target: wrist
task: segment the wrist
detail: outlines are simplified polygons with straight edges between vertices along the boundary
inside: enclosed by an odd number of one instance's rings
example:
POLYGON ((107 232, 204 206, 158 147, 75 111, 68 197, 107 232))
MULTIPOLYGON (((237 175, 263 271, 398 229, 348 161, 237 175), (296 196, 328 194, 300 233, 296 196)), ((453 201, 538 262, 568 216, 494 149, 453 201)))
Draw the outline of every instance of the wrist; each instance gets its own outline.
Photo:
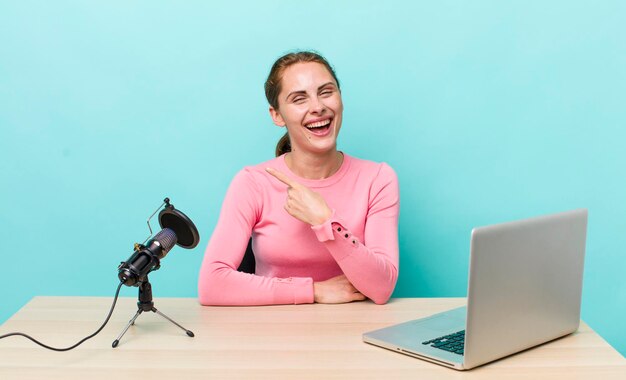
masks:
POLYGON ((326 207, 326 210, 315 220, 311 224, 312 226, 321 225, 328 221, 332 216, 333 212, 330 208, 326 207))
POLYGON ((319 292, 320 292, 318 283, 317 282, 313 282, 313 288, 314 298, 313 302, 316 303, 320 302, 319 301, 319 292))

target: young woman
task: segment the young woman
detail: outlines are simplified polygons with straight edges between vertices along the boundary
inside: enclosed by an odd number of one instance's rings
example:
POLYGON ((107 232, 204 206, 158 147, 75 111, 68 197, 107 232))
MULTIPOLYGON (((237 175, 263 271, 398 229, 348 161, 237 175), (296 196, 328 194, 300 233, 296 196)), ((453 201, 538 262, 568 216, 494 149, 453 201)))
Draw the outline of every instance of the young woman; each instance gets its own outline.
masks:
POLYGON ((393 169, 386 164, 357 159, 337 150, 337 139, 342 123, 343 104, 338 80, 331 66, 322 56, 312 52, 298 52, 285 55, 275 62, 264 86, 272 120, 276 125, 288 129, 276 148, 276 158, 258 165, 244 168, 234 178, 227 192, 217 225, 206 250, 199 278, 199 302, 204 305, 250 305, 318 303, 341 303, 370 299, 379 305, 387 302, 395 286, 398 274, 398 243, 397 228, 399 208, 399 192, 397 178, 393 169), (256 263, 255 274, 237 272, 251 237, 256 263))

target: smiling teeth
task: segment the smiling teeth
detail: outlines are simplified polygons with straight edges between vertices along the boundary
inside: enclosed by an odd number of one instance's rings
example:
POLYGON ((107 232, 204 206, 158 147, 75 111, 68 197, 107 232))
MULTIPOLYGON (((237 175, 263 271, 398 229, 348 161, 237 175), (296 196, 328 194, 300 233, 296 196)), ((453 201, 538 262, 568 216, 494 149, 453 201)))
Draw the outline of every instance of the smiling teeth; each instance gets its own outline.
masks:
POLYGON ((310 129, 312 128, 316 128, 325 126, 329 124, 331 120, 330 119, 326 119, 328 120, 325 120, 309 124, 305 125, 305 127, 310 129))

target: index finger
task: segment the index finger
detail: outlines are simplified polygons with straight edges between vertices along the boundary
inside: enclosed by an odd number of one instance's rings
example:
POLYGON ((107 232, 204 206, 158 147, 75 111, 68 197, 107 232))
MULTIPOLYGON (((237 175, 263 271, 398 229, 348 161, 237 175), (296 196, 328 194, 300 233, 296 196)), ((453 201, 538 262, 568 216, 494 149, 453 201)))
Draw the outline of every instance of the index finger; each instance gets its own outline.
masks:
POLYGON ((299 184, 297 182, 293 180, 288 177, 283 173, 277 170, 268 167, 266 170, 267 172, 285 184, 290 187, 295 187, 299 184))

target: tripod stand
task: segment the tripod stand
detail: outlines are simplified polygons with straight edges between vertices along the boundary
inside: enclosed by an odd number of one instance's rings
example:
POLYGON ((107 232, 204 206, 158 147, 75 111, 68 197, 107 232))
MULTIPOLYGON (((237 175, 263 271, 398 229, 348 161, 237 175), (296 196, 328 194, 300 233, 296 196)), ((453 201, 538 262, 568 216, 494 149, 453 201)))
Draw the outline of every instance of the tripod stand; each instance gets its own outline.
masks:
POLYGON ((113 341, 112 346, 114 348, 118 346, 119 342, 131 325, 134 325, 135 321, 142 312, 153 312, 163 317, 186 332, 187 336, 194 337, 194 333, 191 331, 186 329, 179 324, 156 309, 153 302, 151 285, 146 274, 138 286, 139 287, 138 302, 137 301, 138 309, 136 313, 126 326, 117 339, 113 341))

